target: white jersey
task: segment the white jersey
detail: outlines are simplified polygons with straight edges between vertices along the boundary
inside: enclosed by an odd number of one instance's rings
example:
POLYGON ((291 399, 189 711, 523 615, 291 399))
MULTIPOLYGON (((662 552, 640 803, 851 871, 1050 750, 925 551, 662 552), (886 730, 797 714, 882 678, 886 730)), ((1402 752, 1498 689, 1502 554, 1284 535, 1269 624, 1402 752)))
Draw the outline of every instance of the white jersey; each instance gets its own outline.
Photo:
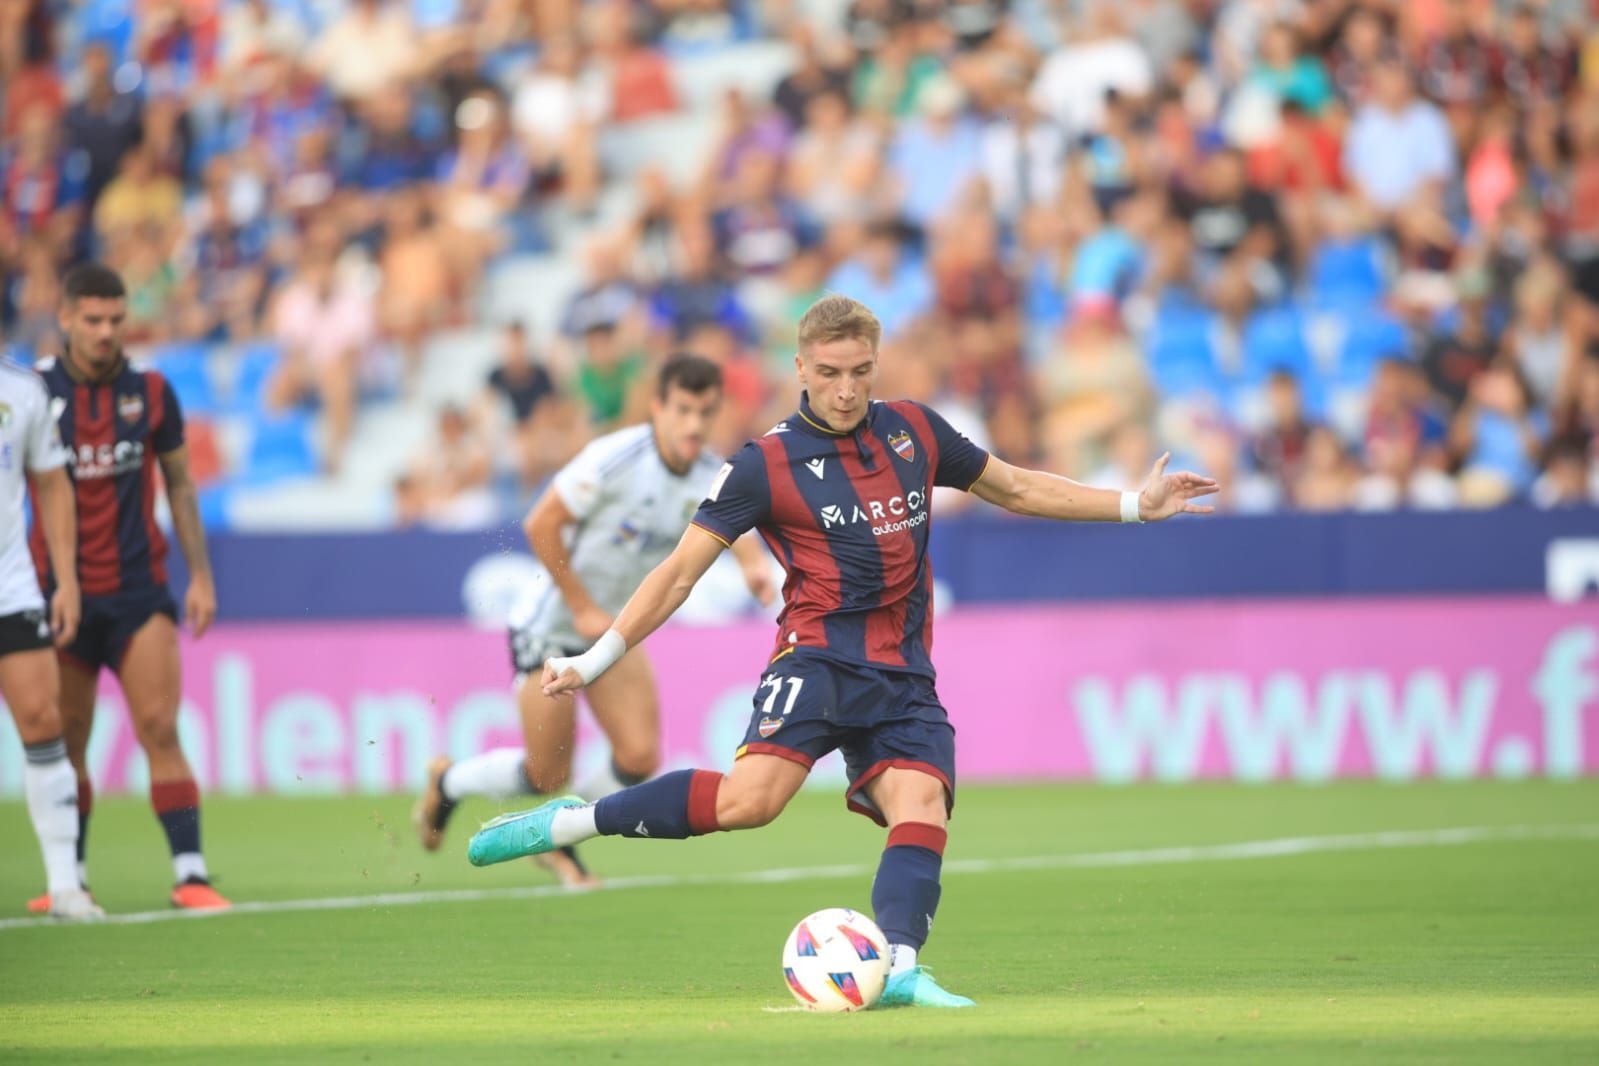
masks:
MULTIPOLYGON (((593 441, 552 479, 551 487, 577 521, 567 538, 572 568, 596 604, 614 618, 645 576, 665 559, 679 542, 723 461, 704 451, 681 477, 670 470, 660 456, 650 423, 626 428, 593 441)), ((530 633, 552 644, 580 651, 589 642, 576 633, 570 609, 543 567, 517 602, 509 618, 511 629, 530 633)))
POLYGON ((43 608, 44 602, 28 546, 24 508, 27 492, 27 474, 57 470, 66 464, 69 456, 61 441, 45 383, 36 373, 10 360, 0 359, 0 616, 43 608))

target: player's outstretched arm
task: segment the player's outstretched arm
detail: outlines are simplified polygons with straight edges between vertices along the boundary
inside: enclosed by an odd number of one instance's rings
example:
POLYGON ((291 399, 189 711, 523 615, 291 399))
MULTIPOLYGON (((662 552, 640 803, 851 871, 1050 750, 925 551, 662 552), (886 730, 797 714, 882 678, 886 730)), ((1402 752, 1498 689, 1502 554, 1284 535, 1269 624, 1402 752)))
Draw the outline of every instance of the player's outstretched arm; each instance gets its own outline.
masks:
POLYGON ((553 658, 546 663, 543 679, 543 692, 550 696, 575 691, 592 681, 617 661, 630 648, 641 642, 664 623, 685 601, 695 585, 724 549, 723 543, 705 530, 691 525, 672 553, 646 577, 618 615, 614 624, 588 651, 579 656, 553 658))
POLYGON ((1136 493, 1091 487, 1057 475, 1016 467, 992 457, 971 492, 984 500, 1018 514, 1071 521, 1132 522, 1159 521, 1180 513, 1209 514, 1215 508, 1191 501, 1215 493, 1219 486, 1213 479, 1185 471, 1172 474, 1164 472, 1171 455, 1166 452, 1156 462, 1142 490, 1136 493))
POLYGON ((56 589, 49 606, 51 626, 58 647, 64 647, 74 639, 80 619, 81 601, 77 577, 76 558, 77 535, 74 490, 65 466, 33 472, 34 487, 56 589))

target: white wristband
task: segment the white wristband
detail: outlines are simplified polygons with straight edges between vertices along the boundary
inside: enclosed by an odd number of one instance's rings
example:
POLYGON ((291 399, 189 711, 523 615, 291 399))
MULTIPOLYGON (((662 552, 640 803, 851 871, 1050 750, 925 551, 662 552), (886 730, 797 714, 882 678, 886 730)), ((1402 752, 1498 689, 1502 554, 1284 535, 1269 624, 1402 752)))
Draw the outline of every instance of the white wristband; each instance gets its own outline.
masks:
POLYGON ((1120 493, 1120 514, 1122 523, 1143 523, 1140 514, 1140 491, 1128 490, 1120 493))
POLYGON ((615 629, 606 631, 588 650, 577 656, 552 658, 548 662, 558 676, 568 668, 575 669, 586 686, 617 662, 628 650, 625 640, 615 629))

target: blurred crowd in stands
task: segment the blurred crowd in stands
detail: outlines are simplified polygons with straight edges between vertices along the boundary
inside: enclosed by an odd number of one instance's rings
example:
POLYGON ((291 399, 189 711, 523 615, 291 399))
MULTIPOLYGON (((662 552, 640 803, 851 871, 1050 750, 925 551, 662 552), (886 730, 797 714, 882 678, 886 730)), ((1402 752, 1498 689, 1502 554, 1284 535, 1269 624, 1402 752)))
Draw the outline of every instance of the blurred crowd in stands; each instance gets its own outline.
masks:
MULTIPOLYGON (((809 301, 830 290, 865 300, 885 323, 880 394, 925 400, 1003 458, 1118 487, 1139 482, 1159 450, 1221 479, 1232 511, 1599 503, 1599 1, 1572 0, 856 0, 848 5, 674 0, 0 0, 0 338, 19 359, 51 353, 62 267, 92 255, 119 269, 129 285, 129 340, 161 360, 186 352, 237 353, 262 424, 309 406, 321 412, 315 464, 336 475, 365 405, 414 391, 431 336, 466 326, 496 330, 500 358, 478 402, 440 407, 436 435, 395 486, 398 522, 472 527, 503 519, 503 481, 529 493, 589 438, 646 414, 651 366, 684 347, 723 363, 728 393, 716 445, 729 450, 794 407, 793 326, 809 301), (791 59, 768 97, 730 89, 720 102, 720 135, 686 181, 656 167, 621 176, 607 168, 600 140, 682 113, 673 72, 696 58, 768 38, 790 43, 791 59), (510 258, 574 256, 584 278, 557 321, 484 320, 484 280, 510 258), (631 186, 621 223, 600 210, 618 181, 631 186)), ((259 473, 202 460, 216 481, 259 473)))

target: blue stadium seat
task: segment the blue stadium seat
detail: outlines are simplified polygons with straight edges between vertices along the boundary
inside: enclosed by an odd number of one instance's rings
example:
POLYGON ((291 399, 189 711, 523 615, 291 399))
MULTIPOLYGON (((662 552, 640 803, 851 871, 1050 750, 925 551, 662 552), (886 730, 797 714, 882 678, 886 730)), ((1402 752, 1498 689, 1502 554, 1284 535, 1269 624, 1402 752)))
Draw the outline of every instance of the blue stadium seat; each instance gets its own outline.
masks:
POLYGON ((1382 248, 1375 239, 1367 237, 1349 241, 1325 241, 1314 250, 1307 274, 1310 293, 1317 303, 1342 302, 1354 299, 1373 300, 1382 293, 1385 285, 1382 267, 1382 248))
POLYGON ((1213 333, 1216 325, 1216 313, 1197 307, 1174 302, 1162 304, 1145 342, 1147 363, 1156 389, 1163 396, 1178 398, 1207 395, 1223 398, 1228 389, 1215 356, 1213 333))
POLYGON ((1342 385, 1362 385, 1369 382, 1378 364, 1386 358, 1412 358, 1411 339, 1403 323, 1388 313, 1372 308, 1367 313, 1345 318, 1345 334, 1340 348, 1336 378, 1342 385))
POLYGON ((1260 383, 1276 370, 1290 370, 1304 379, 1310 377, 1311 365, 1310 355, 1304 332, 1304 324, 1298 309, 1287 306, 1258 310, 1245 325, 1243 342, 1244 354, 1242 377, 1247 383, 1260 383))
POLYGON ((207 346, 199 343, 179 343, 164 346, 153 353, 149 364, 172 385, 185 415, 212 415, 219 409, 217 394, 211 379, 209 363, 210 353, 207 346))
POLYGON ((255 419, 251 441, 241 475, 241 482, 250 485, 260 485, 297 477, 311 476, 318 472, 318 464, 310 439, 311 417, 303 412, 292 411, 281 415, 260 414, 255 419))
POLYGON ((246 345, 234 351, 235 374, 229 396, 228 410, 233 413, 253 414, 262 411, 266 383, 281 356, 281 350, 274 342, 258 341, 246 345))

